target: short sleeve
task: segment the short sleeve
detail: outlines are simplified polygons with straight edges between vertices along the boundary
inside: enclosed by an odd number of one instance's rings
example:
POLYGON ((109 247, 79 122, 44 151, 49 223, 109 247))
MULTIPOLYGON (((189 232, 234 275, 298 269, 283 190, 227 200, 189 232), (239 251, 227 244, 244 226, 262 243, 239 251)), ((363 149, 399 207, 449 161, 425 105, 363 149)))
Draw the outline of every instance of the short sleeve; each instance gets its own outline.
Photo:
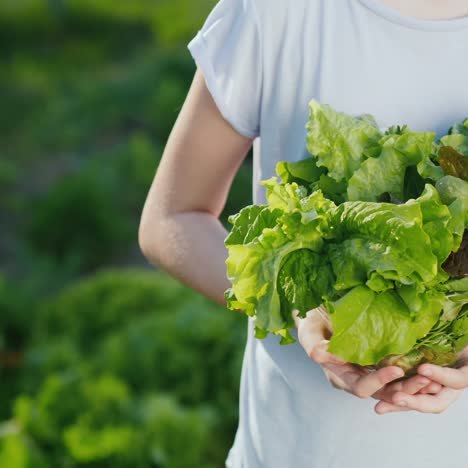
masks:
POLYGON ((249 138, 254 138, 259 135, 260 121, 261 91, 262 76, 261 39, 256 12, 253 4, 254 0, 220 0, 211 11, 202 27, 187 46, 194 60, 202 70, 209 90, 220 112, 236 131, 249 138))

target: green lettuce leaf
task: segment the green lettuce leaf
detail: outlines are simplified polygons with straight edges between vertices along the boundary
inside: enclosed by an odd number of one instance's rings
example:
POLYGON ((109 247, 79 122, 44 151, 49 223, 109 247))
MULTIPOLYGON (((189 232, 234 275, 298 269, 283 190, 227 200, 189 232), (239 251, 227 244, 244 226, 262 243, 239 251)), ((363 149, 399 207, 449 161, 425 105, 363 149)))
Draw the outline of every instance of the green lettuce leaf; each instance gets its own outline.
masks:
POLYGON ((309 120, 306 125, 307 133, 307 150, 317 158, 317 167, 325 166, 328 170, 328 176, 338 181, 342 179, 349 179, 365 158, 365 151, 376 143, 381 136, 376 122, 371 116, 367 115, 356 118, 341 112, 337 112, 330 107, 315 100, 311 100, 309 104, 309 120))
POLYGON ((401 134, 387 134, 379 142, 382 148, 380 155, 375 158, 366 159, 357 167, 348 184, 347 194, 349 200, 372 201, 377 201, 382 194, 387 193, 396 200, 404 201, 405 175, 408 167, 417 165, 424 161, 428 162, 432 147, 432 143, 435 133, 406 131, 401 134))
MULTIPOLYGON (((326 220, 328 219, 328 215, 336 206, 333 202, 325 198, 323 193, 319 190, 312 192, 309 195, 305 187, 301 186, 294 182, 286 184, 280 183, 276 177, 273 177, 260 183, 266 187, 266 197, 269 207, 273 209, 280 209, 286 213, 301 213, 301 223, 306 224, 317 217, 321 217, 322 223, 317 224, 316 227, 322 226, 324 231, 327 225, 326 220)), ((313 232, 308 233, 315 235, 313 232)), ((308 227, 307 231, 311 231, 308 227)))
POLYGON ((365 268, 367 275, 376 270, 383 278, 401 281, 401 283, 428 282, 434 279, 438 272, 438 260, 431 248, 431 240, 423 228, 423 215, 420 204, 414 201, 399 205, 389 203, 355 202, 342 203, 331 213, 329 230, 333 233, 337 246, 330 249, 332 263, 337 279, 337 284, 340 289, 345 288, 363 274, 365 268), (355 268, 356 272, 351 271, 355 268))
POLYGON ((448 292, 468 292, 468 276, 465 277, 460 279, 453 279, 446 282, 442 284, 437 286, 437 289, 448 292))
POLYGON ((462 213, 458 212, 452 213, 449 207, 442 203, 439 195, 434 186, 427 184, 422 194, 416 201, 421 207, 423 222, 423 229, 429 237, 431 244, 431 250, 438 258, 440 265, 444 262, 452 251, 458 249, 460 240, 458 231, 461 223, 463 223, 462 213), (452 220, 454 215, 459 217, 459 222, 457 223, 452 220))
POLYGON ((441 317, 441 321, 453 321, 458 315, 464 305, 468 304, 468 292, 459 293, 451 294, 445 297, 445 302, 443 308, 443 313, 441 317))
POLYGON ((439 282, 448 277, 441 272, 437 273, 437 269, 457 245, 458 239, 452 232, 452 215, 450 209, 442 203, 435 188, 428 184, 423 193, 417 200, 411 200, 401 206, 385 203, 359 202, 346 202, 339 206, 331 216, 331 231, 339 242, 333 241, 328 245, 328 252, 337 281, 335 285, 336 291, 345 290, 364 283, 376 292, 382 291, 393 287, 389 280, 397 281, 402 284, 410 284, 416 282, 428 283, 434 281, 439 282))
POLYGON ((441 144, 446 146, 450 146, 463 155, 468 155, 468 118, 465 121, 459 124, 454 125, 449 129, 448 134, 440 139, 441 144))
MULTIPOLYGON (((335 279, 331 267, 330 262, 326 256, 307 249, 301 249, 290 253, 283 261, 278 277, 278 289, 280 297, 282 315, 286 317, 290 317, 293 310, 298 310, 300 316, 304 317, 307 311, 320 306, 323 302, 323 298, 333 294, 333 286, 335 279)), ((290 326, 294 326, 293 322, 291 317, 290 326)))
POLYGON ((317 162, 315 157, 311 156, 311 157, 295 162, 280 161, 276 166, 276 172, 283 183, 290 183, 295 182, 299 185, 308 186, 319 179, 322 174, 326 172, 325 168, 317 166, 317 162))
POLYGON ((449 205, 458 200, 461 205, 461 207, 465 220, 465 228, 468 228, 468 182, 464 181, 459 178, 448 175, 438 181, 435 186, 443 203, 449 205))
POLYGON ((452 332, 455 337, 455 346, 457 352, 461 352, 468 344, 468 306, 461 312, 460 312, 457 318, 452 327, 452 332))
POLYGON ((297 192, 297 184, 286 184, 273 195, 275 188, 273 183, 269 200, 285 209, 257 206, 253 205, 245 208, 236 215, 229 218, 234 227, 225 242, 229 252, 226 262, 228 278, 233 286, 225 294, 228 308, 244 310, 247 314, 254 317, 258 336, 265 336, 265 332, 271 332, 282 335, 284 342, 290 342, 291 338, 288 331, 291 325, 291 318, 281 308, 281 301, 278 289, 278 276, 284 260, 295 250, 306 249, 318 252, 323 248, 322 231, 326 231, 328 211, 327 207, 330 203, 319 191, 301 200, 297 192), (292 195, 289 203, 286 194, 292 195))
POLYGON ((386 291, 378 294, 365 286, 357 286, 337 301, 328 304, 333 332, 328 348, 330 352, 349 362, 361 365, 371 365, 377 363, 385 357, 392 354, 404 354, 410 351, 418 339, 426 335, 437 321, 443 304, 444 294, 428 291, 420 295, 420 312, 413 315, 397 291, 386 291))
POLYGON ((468 136, 461 134, 454 134, 450 135, 447 135, 441 138, 441 142, 443 146, 450 147, 454 148, 455 150, 463 155, 468 155, 468 136))

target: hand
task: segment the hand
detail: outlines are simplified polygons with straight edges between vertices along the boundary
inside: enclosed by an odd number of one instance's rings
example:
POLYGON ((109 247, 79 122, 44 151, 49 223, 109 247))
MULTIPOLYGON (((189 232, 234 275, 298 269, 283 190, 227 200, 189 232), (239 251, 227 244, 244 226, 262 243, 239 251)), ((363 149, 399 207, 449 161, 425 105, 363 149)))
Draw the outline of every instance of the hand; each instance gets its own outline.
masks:
MULTIPOLYGON (((374 397, 380 399, 390 398, 392 394, 386 386, 391 382, 403 376, 405 371, 396 366, 391 366, 374 371, 344 361, 327 351, 329 339, 332 333, 330 321, 326 310, 322 306, 308 312, 306 318, 299 318, 295 310, 293 315, 298 331, 298 338, 301 345, 311 359, 321 366, 330 383, 336 388, 344 390, 360 398, 374 397)), ((424 385, 412 381, 412 388, 407 389, 416 392, 428 384, 430 380, 424 379, 424 385)))
POLYGON ((391 397, 391 402, 387 401, 380 401, 375 407, 375 411, 379 414, 383 414, 391 412, 406 411, 414 410, 423 413, 441 413, 447 409, 451 404, 459 398, 465 388, 468 388, 468 347, 460 355, 454 369, 426 363, 419 366, 417 370, 418 374, 427 378, 430 378, 433 383, 440 386, 440 390, 436 392, 428 392, 436 394, 423 394, 427 392, 421 392, 418 394, 409 395, 397 390, 391 397))

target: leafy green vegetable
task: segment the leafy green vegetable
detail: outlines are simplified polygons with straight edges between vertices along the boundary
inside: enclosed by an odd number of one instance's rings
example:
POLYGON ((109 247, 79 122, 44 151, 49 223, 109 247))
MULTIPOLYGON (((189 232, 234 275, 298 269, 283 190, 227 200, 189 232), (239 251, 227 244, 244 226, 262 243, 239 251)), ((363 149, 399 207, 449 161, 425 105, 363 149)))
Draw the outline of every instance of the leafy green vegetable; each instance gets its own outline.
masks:
POLYGON ((468 275, 468 235, 465 231, 465 234, 459 250, 450 254, 450 255, 443 265, 443 269, 449 273, 453 276, 459 277, 468 275))
POLYGON ((347 361, 362 365, 380 366, 395 362, 411 374, 418 363, 427 361, 448 365, 452 364, 463 344, 468 344, 466 310, 468 298, 467 268, 468 182, 464 180, 467 157, 459 152, 468 136, 468 121, 451 129, 450 137, 436 141, 432 132, 413 132, 406 126, 394 126, 382 133, 371 116, 352 117, 312 100, 307 128, 307 147, 312 156, 297 162, 280 161, 276 168, 277 176, 260 182, 266 189, 267 206, 248 206, 229 219, 234 227, 225 242, 228 249, 227 272, 232 286, 226 293, 228 308, 243 310, 254 319, 257 338, 263 338, 269 333, 280 335, 282 345, 294 341, 288 330, 294 326, 292 312, 296 310, 300 316, 323 304, 328 308, 333 329, 329 350, 347 361))
POLYGON ((281 161, 277 164, 276 171, 282 182, 287 183, 295 182, 301 185, 307 185, 318 180, 326 171, 324 167, 318 167, 316 159, 312 157, 295 162, 291 162, 281 161))
POLYGON ((407 130, 401 134, 390 134, 382 137, 379 143, 382 151, 378 157, 366 159, 355 171, 349 180, 347 193, 349 200, 361 200, 376 201, 381 194, 386 193, 399 200, 404 200, 404 181, 407 168, 411 166, 416 166, 427 159, 432 147, 433 133, 413 132, 407 130))
POLYGON ((453 148, 458 152, 464 155, 468 155, 468 118, 462 123, 453 125, 449 130, 448 135, 441 137, 441 143, 446 146, 449 146, 453 148))
POLYGON ((438 181, 435 186, 443 203, 449 205, 458 200, 461 205, 461 209, 465 219, 465 228, 468 228, 468 182, 462 180, 453 176, 447 175, 438 181))
POLYGON ((293 251, 304 248, 319 252, 323 241, 321 233, 322 225, 326 225, 327 207, 331 204, 318 192, 301 200, 295 191, 298 185, 293 183, 280 186, 285 190, 277 190, 273 187, 269 193, 269 201, 274 205, 284 209, 252 206, 244 208, 238 215, 230 217, 229 221, 234 225, 232 233, 226 238, 226 244, 229 250, 229 257, 226 262, 228 275, 233 287, 225 294, 228 305, 231 309, 241 308, 249 315, 255 315, 257 329, 281 334, 285 339, 290 339, 286 327, 291 326, 290 311, 282 310, 277 284, 277 278, 284 259, 293 251))
POLYGON ((399 294, 398 290, 379 293, 373 291, 365 286, 357 286, 336 302, 332 303, 329 310, 334 333, 330 341, 329 350, 333 353, 345 360, 363 365, 372 365, 379 361, 389 354, 403 354, 410 351, 418 339, 426 335, 438 319, 444 296, 442 293, 427 294, 427 292, 419 294, 420 307, 414 318, 412 312, 399 294))
POLYGON ((310 153, 317 157, 317 165, 327 167, 329 176, 338 181, 344 178, 349 179, 354 171, 359 167, 364 158, 365 149, 375 144, 381 135, 376 122, 371 116, 363 116, 359 118, 355 118, 344 113, 334 111, 330 106, 321 104, 313 99, 309 104, 310 113, 308 122, 306 126, 308 131, 307 138, 307 147, 310 153))

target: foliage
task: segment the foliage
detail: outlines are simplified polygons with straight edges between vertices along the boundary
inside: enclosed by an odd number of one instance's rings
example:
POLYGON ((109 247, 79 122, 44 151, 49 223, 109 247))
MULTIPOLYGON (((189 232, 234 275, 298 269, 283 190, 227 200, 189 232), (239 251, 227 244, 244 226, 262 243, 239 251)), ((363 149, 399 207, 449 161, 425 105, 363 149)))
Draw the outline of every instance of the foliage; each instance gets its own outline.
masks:
MULTIPOLYGON (((0 3, 0 102, 0 208, 2 272, 0 285, 0 419, 7 422, 0 424, 0 465, 11 468, 120 467, 213 467, 222 465, 236 428, 239 373, 245 335, 243 321, 237 314, 229 313, 165 275, 142 270, 136 235, 140 213, 168 137, 189 88, 196 67, 185 46, 201 25, 216 0, 148 0, 124 1, 102 0, 10 0, 0 3), (105 269, 111 265, 136 268, 105 269)), ((251 201, 251 165, 248 159, 233 182, 222 221, 251 201)))
MULTIPOLYGON (((447 365, 455 365, 456 353, 467 340, 468 330, 463 310, 468 301, 468 285, 454 291, 447 284, 447 280, 463 276, 466 243, 462 241, 467 223, 468 190, 467 173, 468 156, 434 141, 435 133, 410 131, 409 127, 392 127, 382 134, 372 116, 353 117, 311 100, 307 144, 311 155, 300 162, 280 162, 277 167, 278 176, 262 181, 267 190, 267 205, 250 205, 228 219, 234 225, 225 242, 228 249, 227 272, 232 285, 225 294, 229 309, 240 309, 255 318, 256 337, 265 338, 269 332, 282 336, 281 344, 295 342, 288 331, 295 326, 291 314, 295 309, 301 317, 312 309, 326 304, 333 330, 328 350, 345 361, 364 366, 373 366, 396 356, 406 356, 420 347, 420 340, 432 334, 438 338, 431 340, 430 353, 414 353, 404 371, 415 372, 417 364, 427 361, 447 365), (421 193, 410 194, 404 189, 408 167, 414 168, 413 177, 422 182, 421 193), (443 340, 449 346, 441 347, 439 321, 454 322, 445 329, 443 340), (443 267, 451 254, 459 257, 451 260, 453 276, 443 267), (438 156, 432 153, 439 147, 438 156)), ((452 127, 462 133, 455 133, 457 148, 464 148, 468 135, 466 122, 452 127)))
POLYGON ((33 205, 33 211, 27 230, 27 237, 31 243, 38 251, 55 259, 61 263, 72 264, 79 270, 88 270, 110 260, 115 253, 136 236, 131 230, 124 215, 118 208, 115 203, 112 191, 103 182, 99 174, 85 172, 64 178, 56 182, 43 197, 39 198, 33 205), (51 229, 56 223, 60 223, 60 229, 51 229))
MULTIPOLYGON (((32 344, 26 354, 21 380, 22 394, 15 399, 11 424, 19 430, 0 439, 0 457, 10 457, 11 444, 24 451, 25 461, 30 455, 30 446, 52 466, 138 467, 178 468, 193 466, 215 466, 222 462, 231 443, 236 423, 239 374, 245 338, 245 325, 240 315, 229 312, 187 288, 165 273, 133 269, 104 271, 69 286, 39 306, 31 340, 32 344)), ((24 462, 11 460, 12 466, 29 466, 24 462)))

